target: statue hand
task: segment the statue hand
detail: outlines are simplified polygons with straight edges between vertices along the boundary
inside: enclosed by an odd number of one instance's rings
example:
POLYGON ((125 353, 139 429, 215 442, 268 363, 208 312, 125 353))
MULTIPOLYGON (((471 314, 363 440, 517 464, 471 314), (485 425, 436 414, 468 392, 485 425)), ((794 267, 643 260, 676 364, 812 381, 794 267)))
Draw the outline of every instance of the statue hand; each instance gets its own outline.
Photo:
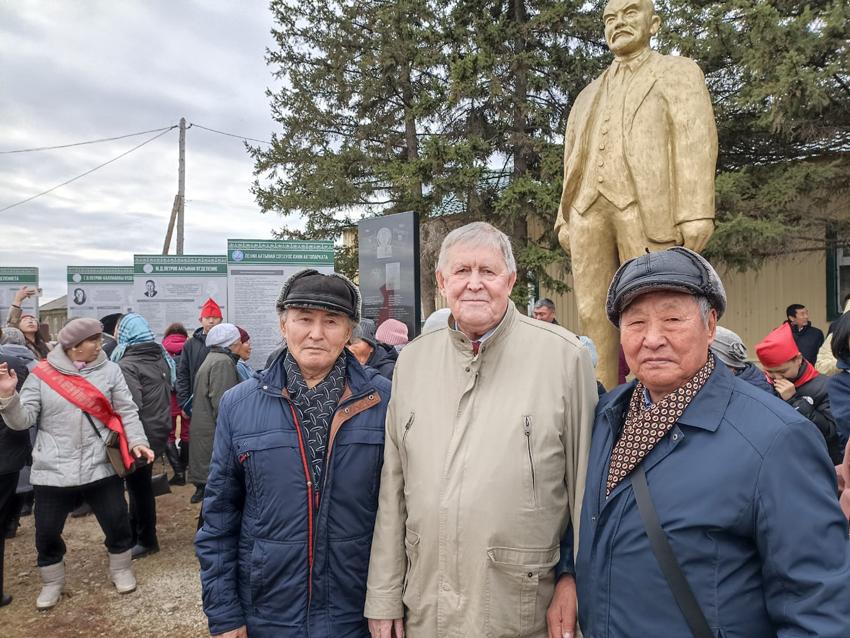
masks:
POLYGON ((699 219, 683 222, 679 224, 679 229, 682 234, 684 247, 699 253, 704 249, 712 235, 714 228, 714 219, 699 219))
POLYGON ((571 254, 570 243, 570 237, 568 224, 564 223, 561 226, 558 232, 558 239, 560 244, 562 248, 567 254, 571 254))

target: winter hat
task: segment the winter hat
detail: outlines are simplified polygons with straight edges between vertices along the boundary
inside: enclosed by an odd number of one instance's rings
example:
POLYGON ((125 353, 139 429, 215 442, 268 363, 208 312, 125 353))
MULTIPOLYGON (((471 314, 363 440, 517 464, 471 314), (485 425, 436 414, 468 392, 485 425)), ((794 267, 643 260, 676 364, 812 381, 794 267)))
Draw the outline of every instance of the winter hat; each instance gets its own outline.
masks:
POLYGON ((422 328, 422 334, 424 334, 438 330, 447 327, 448 323, 448 319, 451 313, 450 309, 446 308, 442 308, 431 313, 426 320, 422 328))
POLYGON ((293 307, 319 309, 346 315, 351 319, 359 323, 361 316, 361 299, 359 289, 346 277, 337 273, 323 274, 314 269, 305 269, 291 276, 282 287, 276 305, 278 312, 293 307))
POLYGON ((782 365, 792 359, 800 353, 793 336, 790 325, 786 322, 768 334, 760 343, 756 345, 756 353, 760 361, 764 367, 770 368, 782 365))
POLYGON ((115 334, 115 329, 118 323, 124 315, 121 313, 115 313, 104 316, 100 320, 103 326, 104 333, 111 335, 115 334))
MULTIPOLYGON (((155 336, 145 318, 137 313, 130 313, 123 316, 118 324, 117 345, 110 357, 113 362, 117 362, 125 355, 126 349, 130 346, 145 343, 155 342, 155 336)), ((176 383, 176 368, 173 360, 165 348, 161 344, 160 347, 164 358, 169 367, 172 386, 176 383)))
POLYGON ((408 343, 408 329, 406 324, 394 318, 391 318, 384 321, 378 328, 375 334, 377 340, 392 346, 404 345, 408 343))
POLYGON ((15 328, 10 326, 2 329, 0 340, 0 344, 7 345, 15 345, 26 346, 26 339, 23 333, 17 328, 15 328))
POLYGON ((720 326, 717 326, 714 340, 710 347, 711 351, 727 366, 738 369, 742 369, 746 367, 747 359, 747 349, 738 335, 732 331, 720 326))
POLYGON ((103 333, 103 327, 100 321, 96 319, 86 318, 76 318, 69 321, 60 331, 58 335, 58 341, 62 348, 67 350, 90 338, 103 333))
POLYGON ((376 344, 375 327, 375 322, 371 319, 367 318, 363 318, 355 328, 352 333, 351 342, 354 342, 359 339, 365 341, 374 348, 376 344))
POLYGON ((213 327, 207 335, 205 343, 207 347, 219 346, 224 348, 228 347, 236 342, 241 340, 240 334, 238 329, 234 324, 228 323, 222 323, 213 327))
POLYGON ((240 340, 243 344, 249 341, 251 337, 250 336, 248 332, 242 328, 238 326, 236 326, 240 336, 240 340))
POLYGON ((718 318, 722 316, 726 307, 726 294, 722 282, 713 267, 699 254, 684 247, 676 246, 663 251, 651 252, 627 261, 618 269, 609 287, 606 304, 606 311, 609 319, 615 326, 619 327, 620 314, 634 299, 643 294, 662 290, 677 291, 707 298, 711 306, 717 313, 718 318))
POLYGON ((223 317, 220 306, 211 298, 208 298, 206 302, 202 306, 199 318, 201 319, 211 317, 222 319, 223 317))

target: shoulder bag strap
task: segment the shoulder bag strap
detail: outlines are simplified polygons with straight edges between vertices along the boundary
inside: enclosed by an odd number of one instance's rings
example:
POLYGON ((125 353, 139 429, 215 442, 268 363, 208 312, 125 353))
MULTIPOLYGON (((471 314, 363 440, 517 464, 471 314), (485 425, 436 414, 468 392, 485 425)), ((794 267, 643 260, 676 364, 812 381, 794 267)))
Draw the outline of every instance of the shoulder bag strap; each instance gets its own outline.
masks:
POLYGON ((669 585, 678 606, 684 616, 694 638, 714 638, 714 635, 678 562, 666 535, 661 526, 648 486, 642 465, 638 465, 632 474, 631 482, 641 518, 648 536, 652 551, 669 585))

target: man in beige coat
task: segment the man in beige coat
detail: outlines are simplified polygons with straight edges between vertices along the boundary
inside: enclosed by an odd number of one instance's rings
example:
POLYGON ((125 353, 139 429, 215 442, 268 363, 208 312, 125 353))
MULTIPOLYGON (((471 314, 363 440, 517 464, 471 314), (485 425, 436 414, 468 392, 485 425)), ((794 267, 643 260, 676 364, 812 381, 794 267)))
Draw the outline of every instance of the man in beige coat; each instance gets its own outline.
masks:
POLYGON ((544 638, 547 634, 561 638, 575 633, 576 602, 573 574, 573 538, 580 511, 592 423, 597 394, 590 358, 577 337, 560 327, 521 316, 509 298, 517 273, 508 237, 488 224, 477 222, 452 231, 443 242, 437 268, 437 281, 452 313, 446 327, 419 337, 404 349, 396 366, 386 425, 385 455, 369 573, 365 612, 373 638, 432 638, 441 637, 544 638))
POLYGON ((606 389, 617 385, 619 338, 604 311, 608 285, 620 264, 645 253, 682 245, 698 252, 704 248, 714 229, 714 180, 717 152, 717 135, 711 102, 702 72, 692 59, 658 54, 650 49, 651 38, 661 26, 651 0, 609 0, 602 14, 606 41, 615 58, 610 67, 580 93, 571 108, 565 134, 563 191, 555 227, 563 249, 571 255, 575 294, 583 333, 593 338, 599 353, 598 375, 606 389))

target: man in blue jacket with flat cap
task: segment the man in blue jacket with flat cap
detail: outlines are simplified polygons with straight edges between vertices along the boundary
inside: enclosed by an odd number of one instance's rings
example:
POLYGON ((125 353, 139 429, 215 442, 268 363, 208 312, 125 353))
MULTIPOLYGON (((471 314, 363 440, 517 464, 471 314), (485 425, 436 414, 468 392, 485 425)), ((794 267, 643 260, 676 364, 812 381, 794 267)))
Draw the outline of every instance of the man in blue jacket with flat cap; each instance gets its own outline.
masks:
POLYGON ((360 294, 356 287, 341 275, 305 270, 293 275, 284 285, 276 305, 287 344, 266 370, 226 392, 220 403, 211 467, 203 505, 204 524, 194 541, 200 561, 203 603, 211 634, 223 638, 369 638, 364 611, 367 572, 378 500, 378 487, 383 461, 384 424, 391 383, 371 368, 363 367, 344 347, 360 317, 360 294))
POLYGON ((688 249, 677 247, 627 260, 614 277, 607 298, 607 316, 619 329, 626 358, 638 381, 613 389, 597 407, 581 521, 576 571, 580 622, 585 638, 658 637, 766 638, 777 637, 847 638, 850 634, 850 549, 847 522, 837 505, 835 472, 819 432, 786 403, 733 376, 709 351, 718 319, 727 304, 722 282, 707 261, 688 249))

